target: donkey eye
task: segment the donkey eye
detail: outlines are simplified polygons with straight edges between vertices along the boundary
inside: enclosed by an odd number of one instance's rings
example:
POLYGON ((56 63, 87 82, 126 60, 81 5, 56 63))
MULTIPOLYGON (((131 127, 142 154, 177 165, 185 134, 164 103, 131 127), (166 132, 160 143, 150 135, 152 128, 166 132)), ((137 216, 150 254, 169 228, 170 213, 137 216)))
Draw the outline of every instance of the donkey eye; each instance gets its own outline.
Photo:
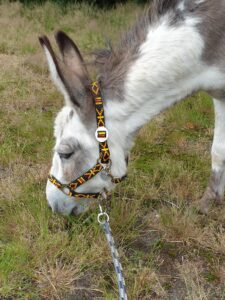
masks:
POLYGON ((62 159, 68 159, 75 153, 73 152, 69 153, 58 153, 59 157, 62 159))

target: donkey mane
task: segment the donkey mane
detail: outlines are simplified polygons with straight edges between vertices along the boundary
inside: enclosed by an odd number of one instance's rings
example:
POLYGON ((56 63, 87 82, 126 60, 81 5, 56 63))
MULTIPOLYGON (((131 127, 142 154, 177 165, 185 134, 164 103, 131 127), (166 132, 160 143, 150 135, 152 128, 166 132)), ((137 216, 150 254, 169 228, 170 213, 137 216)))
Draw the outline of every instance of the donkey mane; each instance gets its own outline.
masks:
POLYGON ((170 20, 170 24, 175 25, 178 21, 183 19, 182 13, 179 9, 175 9, 181 0, 154 0, 151 4, 128 31, 124 33, 118 45, 114 48, 110 41, 106 48, 94 51, 95 59, 95 63, 98 69, 98 78, 105 93, 105 98, 112 98, 122 100, 123 98, 123 93, 124 81, 130 66, 138 57, 140 46, 146 39, 149 29, 149 25, 154 25, 159 21, 161 17, 170 12, 171 12, 170 20))

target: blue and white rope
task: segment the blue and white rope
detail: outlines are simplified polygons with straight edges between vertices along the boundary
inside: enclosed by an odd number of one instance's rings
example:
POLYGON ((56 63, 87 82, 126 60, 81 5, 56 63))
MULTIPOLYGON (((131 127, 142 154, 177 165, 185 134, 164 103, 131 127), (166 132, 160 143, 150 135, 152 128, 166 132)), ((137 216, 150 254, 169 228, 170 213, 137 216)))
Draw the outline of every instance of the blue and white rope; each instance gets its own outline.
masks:
POLYGON ((109 217, 107 213, 103 213, 102 210, 101 206, 100 205, 100 209, 101 213, 98 216, 98 220, 99 222, 102 226, 106 235, 107 240, 111 251, 113 261, 116 274, 118 283, 119 295, 119 300, 127 300, 127 296, 125 282, 123 275, 123 272, 122 267, 120 261, 118 252, 113 238, 111 229, 109 223, 109 217), (105 217, 107 219, 103 221, 101 221, 101 217, 105 217))

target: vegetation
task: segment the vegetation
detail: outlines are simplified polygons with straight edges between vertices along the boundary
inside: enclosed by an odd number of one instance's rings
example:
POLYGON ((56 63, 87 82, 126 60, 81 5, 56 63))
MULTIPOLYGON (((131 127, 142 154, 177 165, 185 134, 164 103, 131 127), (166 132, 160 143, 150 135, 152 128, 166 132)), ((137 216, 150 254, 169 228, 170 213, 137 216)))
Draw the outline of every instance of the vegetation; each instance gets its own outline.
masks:
MULTIPOLYGON (((51 161, 51 154, 53 143, 53 121, 57 112, 63 104, 63 100, 50 81, 44 56, 37 39, 38 35, 46 33, 52 37, 55 30, 60 29, 70 34, 86 55, 91 50, 104 45, 104 37, 108 35, 115 43, 119 37, 119 33, 133 22, 140 9, 135 3, 129 3, 106 12, 99 11, 83 4, 62 7, 49 2, 31 9, 15 2, 0 4, 0 197, 0 296, 1 300, 70 299, 117 299, 116 280, 110 255, 104 235, 96 220, 97 207, 93 206, 93 210, 78 218, 72 217, 63 217, 52 213, 48 208, 45 197, 45 184, 51 161)), ((112 229, 119 248, 127 284, 128 298, 133 300, 156 299, 203 300, 225 299, 225 228, 224 223, 225 207, 215 208, 208 217, 198 215, 194 208, 196 201, 201 197, 207 182, 210 170, 210 150, 213 128, 213 110, 211 101, 206 94, 199 93, 161 115, 143 129, 139 135, 132 153, 129 168, 129 179, 117 187, 112 199, 110 215, 112 229)))
MULTIPOLYGON (((59 0, 49 0, 56 4, 63 5, 68 5, 80 3, 84 3, 88 4, 92 6, 96 6, 99 8, 109 8, 116 7, 116 5, 118 5, 123 4, 127 2, 127 0, 106 0, 108 1, 102 0, 59 0)), ((20 0, 21 3, 28 5, 33 5, 33 4, 37 5, 41 5, 45 3, 47 1, 45 0, 20 0)), ((141 4, 143 3, 150 2, 150 0, 133 0, 133 2, 137 3, 141 4)))

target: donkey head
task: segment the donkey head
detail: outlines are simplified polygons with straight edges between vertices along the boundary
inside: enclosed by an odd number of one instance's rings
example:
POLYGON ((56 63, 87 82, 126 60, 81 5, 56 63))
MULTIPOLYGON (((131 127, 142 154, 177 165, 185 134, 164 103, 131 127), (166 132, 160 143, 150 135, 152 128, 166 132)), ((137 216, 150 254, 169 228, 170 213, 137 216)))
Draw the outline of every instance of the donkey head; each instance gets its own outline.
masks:
MULTIPOLYGON (((68 183, 79 177, 96 164, 99 154, 98 142, 95 138, 96 124, 94 103, 90 88, 91 82, 88 72, 83 59, 77 47, 71 39, 63 32, 56 33, 56 39, 62 58, 58 58, 55 54, 47 37, 44 36, 40 38, 40 42, 44 50, 46 56, 52 79, 55 84, 64 96, 65 100, 65 105, 56 118, 54 132, 56 141, 51 169, 50 173, 62 183, 68 183)), ((89 204, 91 200, 85 199, 79 200, 66 195, 54 185, 48 182, 46 188, 47 200, 53 211, 57 211, 64 214, 77 213, 84 211, 89 204)), ((109 190, 112 186, 110 179, 103 174, 99 174, 83 185, 77 188, 76 192, 83 193, 97 193, 105 189, 109 190)))

